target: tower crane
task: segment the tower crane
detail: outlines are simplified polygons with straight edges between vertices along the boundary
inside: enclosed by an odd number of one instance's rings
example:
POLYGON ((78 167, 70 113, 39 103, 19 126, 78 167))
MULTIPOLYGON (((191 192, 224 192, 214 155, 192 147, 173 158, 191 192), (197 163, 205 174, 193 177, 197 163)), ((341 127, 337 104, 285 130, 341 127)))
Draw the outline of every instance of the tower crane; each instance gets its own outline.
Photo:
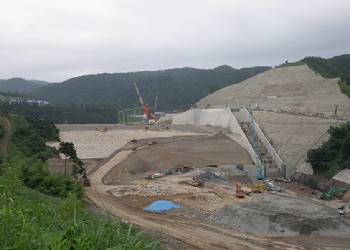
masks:
POLYGON ((138 89, 136 83, 134 83, 135 88, 141 103, 143 108, 143 114, 142 119, 143 123, 148 123, 149 118, 150 119, 153 119, 152 115, 151 115, 149 106, 148 104, 144 104, 142 98, 138 89))

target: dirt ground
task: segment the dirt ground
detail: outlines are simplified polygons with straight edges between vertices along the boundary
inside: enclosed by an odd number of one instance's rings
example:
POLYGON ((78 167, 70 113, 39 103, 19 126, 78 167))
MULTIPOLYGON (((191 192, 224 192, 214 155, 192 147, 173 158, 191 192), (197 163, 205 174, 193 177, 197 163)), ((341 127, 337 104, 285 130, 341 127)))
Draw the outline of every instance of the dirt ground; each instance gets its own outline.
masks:
MULTIPOLYGON (((236 202, 244 202, 255 201, 261 196, 273 194, 256 194, 240 199, 235 196, 235 183, 207 182, 203 188, 195 188, 190 185, 193 176, 207 171, 198 163, 194 171, 184 174, 175 174, 151 180, 144 179, 145 175, 151 172, 163 172, 174 166, 175 162, 197 160, 202 157, 207 160, 213 157, 214 162, 231 156, 231 161, 237 162, 242 153, 235 155, 226 151, 235 149, 226 139, 201 139, 197 137, 192 140, 177 141, 151 146, 140 144, 140 148, 135 152, 129 149, 122 150, 90 175, 91 187, 87 187, 86 196, 92 210, 96 207, 108 207, 114 215, 118 218, 143 228, 153 228, 148 232, 168 249, 282 249, 347 249, 350 244, 349 238, 340 237, 298 236, 268 236, 243 233, 211 220, 209 216, 222 209, 225 205, 236 202), (169 211, 153 213, 142 209, 158 200, 168 200, 178 204, 181 208, 169 211), (212 154, 208 151, 213 149, 217 151, 212 154), (162 165, 164 161, 168 162, 162 165)), ((302 199, 317 203, 306 186, 302 192, 296 183, 283 183, 287 189, 286 193, 280 193, 276 195, 286 196, 290 199, 302 199)), ((336 207, 338 203, 327 202, 325 205, 336 207)), ((237 150, 242 148, 237 144, 237 150)))

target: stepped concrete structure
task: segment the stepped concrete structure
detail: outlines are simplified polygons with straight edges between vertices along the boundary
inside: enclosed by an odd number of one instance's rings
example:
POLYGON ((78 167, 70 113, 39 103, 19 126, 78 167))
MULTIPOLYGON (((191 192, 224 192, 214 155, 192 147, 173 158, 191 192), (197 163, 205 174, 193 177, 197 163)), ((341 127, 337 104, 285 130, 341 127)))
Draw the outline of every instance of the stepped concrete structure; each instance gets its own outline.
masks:
POLYGON ((276 156, 270 163, 270 167, 279 167, 280 163, 286 164, 289 177, 291 171, 304 163, 307 151, 312 148, 316 148, 329 138, 327 131, 331 125, 336 126, 350 119, 350 99, 341 92, 338 84, 339 78, 326 79, 316 74, 307 66, 303 65, 271 69, 271 70, 255 76, 240 83, 226 87, 204 98, 197 103, 196 109, 214 110, 230 108, 236 119, 248 138, 251 136, 251 129, 245 113, 235 111, 248 108, 249 104, 254 108, 253 112, 259 145, 259 149, 270 159, 274 158, 266 150, 271 147, 279 155, 280 162, 276 156), (266 141, 272 144, 267 145, 266 141))
MULTIPOLYGON (((250 117, 246 109, 231 110, 226 108, 224 109, 193 109, 173 117, 172 124, 195 125, 219 126, 238 136, 240 140, 235 139, 236 141, 241 142, 243 147, 247 150, 255 164, 262 163, 262 168, 265 168, 263 173, 275 177, 283 177, 292 175, 292 171, 286 169, 285 165, 282 161, 260 129, 258 125, 254 122, 254 128, 258 137, 259 158, 257 158, 251 143, 245 133, 246 127, 249 127, 250 117)), ((257 171, 250 171, 253 175, 257 175, 257 171)))

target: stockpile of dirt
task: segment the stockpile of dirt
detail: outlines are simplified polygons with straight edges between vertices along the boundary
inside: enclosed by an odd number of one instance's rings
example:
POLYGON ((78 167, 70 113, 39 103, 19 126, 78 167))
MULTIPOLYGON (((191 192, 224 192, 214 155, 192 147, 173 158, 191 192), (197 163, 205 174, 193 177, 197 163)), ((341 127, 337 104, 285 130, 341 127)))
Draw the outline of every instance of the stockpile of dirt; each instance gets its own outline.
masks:
POLYGON ((200 192, 200 189, 193 187, 189 185, 183 185, 172 183, 160 182, 162 183, 153 182, 152 183, 148 183, 144 185, 139 185, 135 187, 133 187, 127 190, 124 195, 141 196, 155 196, 166 195, 166 196, 178 194, 182 193, 186 194, 187 193, 193 193, 200 192))
POLYGON ((318 205, 299 200, 291 199, 279 196, 263 195, 260 200, 251 202, 229 204, 215 214, 211 216, 211 219, 237 230, 255 234, 260 234, 272 236, 289 236, 310 235, 329 236, 350 237, 350 222, 343 218, 332 209, 318 205))
POLYGON ((210 172, 206 172, 196 176, 197 181, 198 180, 201 180, 205 182, 209 182, 224 183, 232 183, 232 181, 226 179, 216 175, 214 173, 210 172))

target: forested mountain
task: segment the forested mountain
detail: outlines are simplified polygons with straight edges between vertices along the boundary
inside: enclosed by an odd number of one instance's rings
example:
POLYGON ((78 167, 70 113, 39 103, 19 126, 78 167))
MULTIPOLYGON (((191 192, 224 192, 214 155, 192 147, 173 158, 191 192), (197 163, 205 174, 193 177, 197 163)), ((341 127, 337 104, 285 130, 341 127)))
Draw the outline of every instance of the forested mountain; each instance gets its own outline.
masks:
POLYGON ((73 103, 80 104, 90 104, 94 103, 99 104, 109 103, 121 107, 122 109, 140 106, 140 102, 135 91, 133 83, 136 82, 144 102, 153 107, 155 102, 156 94, 159 93, 158 106, 157 111, 170 111, 176 109, 188 109, 190 105, 195 103, 205 96, 209 94, 209 87, 214 85, 220 88, 238 83, 255 75, 271 69, 271 67, 261 67, 245 68, 237 70, 227 66, 221 66, 214 69, 207 70, 191 68, 172 69, 156 71, 149 71, 126 73, 87 75, 70 79, 61 83, 55 83, 35 89, 32 93, 36 95, 40 100, 44 100, 52 103, 69 104, 73 103))
POLYGON ((4 80, 0 81, 0 92, 12 92, 25 93, 29 93, 35 89, 42 86, 42 84, 38 84, 37 82, 29 81, 22 78, 11 78, 13 79, 4 80))

